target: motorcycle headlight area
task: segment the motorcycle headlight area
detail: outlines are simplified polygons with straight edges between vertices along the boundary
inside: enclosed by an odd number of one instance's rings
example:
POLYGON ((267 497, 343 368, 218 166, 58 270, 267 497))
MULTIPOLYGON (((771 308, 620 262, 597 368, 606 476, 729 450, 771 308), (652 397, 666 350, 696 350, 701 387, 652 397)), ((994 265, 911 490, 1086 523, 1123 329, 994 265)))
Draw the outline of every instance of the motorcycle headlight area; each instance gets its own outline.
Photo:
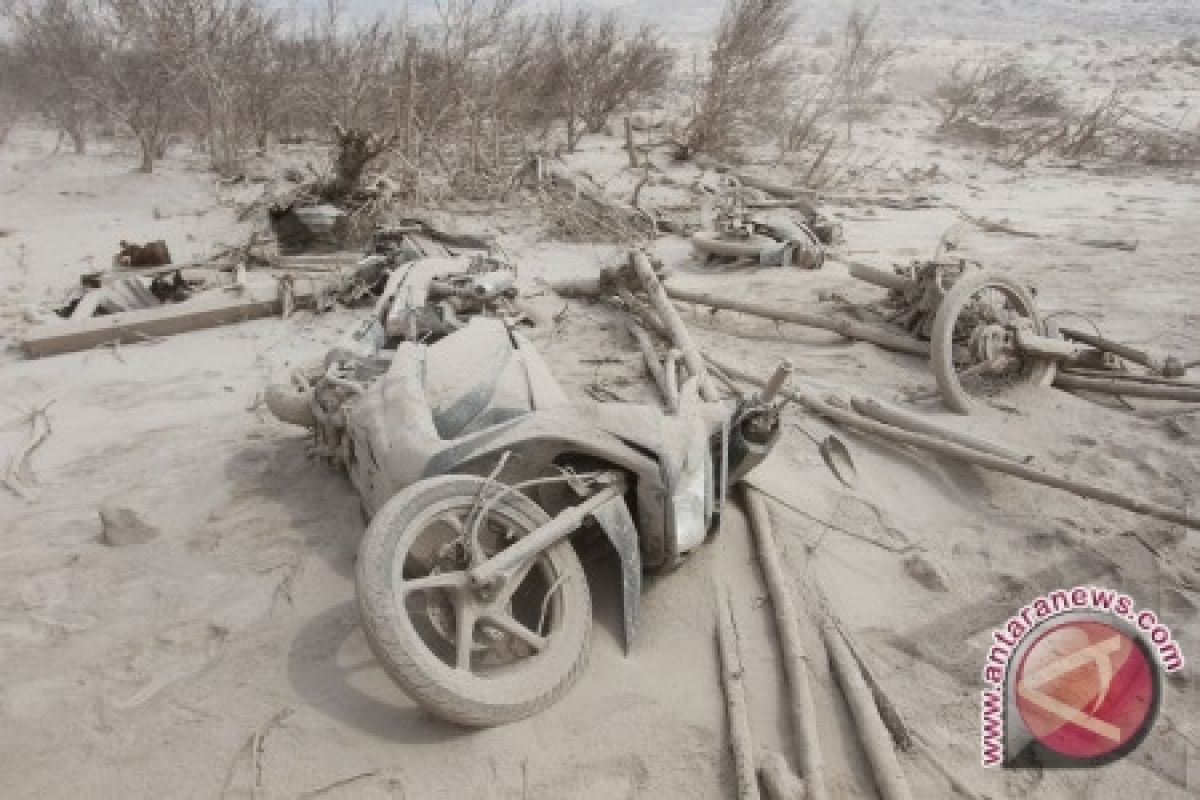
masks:
POLYGON ((714 482, 712 456, 706 447, 690 453, 672 497, 674 520, 677 548, 680 555, 686 554, 701 544, 707 535, 713 510, 713 492, 714 482))

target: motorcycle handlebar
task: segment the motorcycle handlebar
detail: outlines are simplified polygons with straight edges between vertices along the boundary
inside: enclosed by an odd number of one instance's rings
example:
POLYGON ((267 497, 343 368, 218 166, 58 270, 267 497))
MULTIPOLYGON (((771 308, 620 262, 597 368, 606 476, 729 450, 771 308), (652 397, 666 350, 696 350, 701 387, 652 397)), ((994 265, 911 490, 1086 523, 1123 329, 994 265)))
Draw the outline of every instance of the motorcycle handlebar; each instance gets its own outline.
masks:
POLYGON ((771 377, 764 386, 759 398, 760 402, 765 403, 771 403, 782 390, 790 378, 794 368, 790 361, 785 359, 780 363, 771 377))

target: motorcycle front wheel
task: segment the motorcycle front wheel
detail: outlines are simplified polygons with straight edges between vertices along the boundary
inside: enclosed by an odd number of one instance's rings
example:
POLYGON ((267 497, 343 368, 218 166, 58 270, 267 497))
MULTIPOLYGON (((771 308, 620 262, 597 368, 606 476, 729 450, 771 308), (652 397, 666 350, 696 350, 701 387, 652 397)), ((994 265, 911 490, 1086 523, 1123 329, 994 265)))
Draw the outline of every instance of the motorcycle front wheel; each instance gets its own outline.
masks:
POLYGON ((391 678, 417 702, 434 715, 459 724, 480 727, 501 725, 539 713, 560 699, 582 674, 588 655, 592 615, 589 590, 580 560, 566 539, 541 552, 499 585, 480 591, 467 576, 473 552, 488 558, 550 520, 548 514, 525 495, 511 491, 488 505, 487 516, 478 527, 477 547, 469 541, 471 518, 499 488, 476 476, 450 475, 423 480, 394 496, 377 512, 362 541, 357 566, 357 595, 364 631, 371 648, 391 678))

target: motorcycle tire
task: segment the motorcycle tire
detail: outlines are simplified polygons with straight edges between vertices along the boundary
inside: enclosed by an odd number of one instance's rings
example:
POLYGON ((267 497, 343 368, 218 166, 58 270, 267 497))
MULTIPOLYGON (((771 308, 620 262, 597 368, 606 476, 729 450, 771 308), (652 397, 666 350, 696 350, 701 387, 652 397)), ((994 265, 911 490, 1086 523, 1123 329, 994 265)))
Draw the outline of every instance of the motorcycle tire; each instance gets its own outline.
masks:
MULTIPOLYGON (((1038 314, 1034 297, 1027 287, 1007 275, 992 273, 975 273, 958 280, 944 298, 936 314, 930 338, 931 348, 931 364, 944 405, 949 409, 967 416, 980 401, 961 383, 954 359, 956 336, 960 316, 978 292, 988 290, 999 292, 1024 316, 1032 319, 1035 334, 1044 335, 1049 330, 1038 314)), ((1057 370, 1055 362, 1031 357, 1023 367, 1021 377, 1026 384, 1034 386, 1051 386, 1057 370)))
MULTIPOLYGON (((534 563, 547 590, 537 628, 546 620, 546 609, 553 607, 543 649, 519 659, 490 676, 475 675, 470 654, 465 671, 449 663, 430 646, 427 633, 423 636, 399 587, 407 580, 402 573, 415 543, 441 515, 457 515, 474 507, 487 483, 483 478, 465 475, 448 475, 422 480, 394 496, 378 511, 363 537, 356 569, 357 598, 366 639, 386 672, 409 696, 435 716, 466 726, 481 727, 501 725, 537 714, 558 701, 580 677, 588 659, 592 618, 591 601, 584 570, 570 542, 563 540, 542 552, 534 563)), ((519 539, 551 519, 535 502, 519 492, 509 492, 490 508, 489 520, 497 515, 519 539)), ((474 651, 480 629, 487 624, 487 616, 472 624, 468 650, 474 651)), ((425 577, 448 575, 431 571, 425 577)), ((510 619, 517 616, 510 606, 510 619)))

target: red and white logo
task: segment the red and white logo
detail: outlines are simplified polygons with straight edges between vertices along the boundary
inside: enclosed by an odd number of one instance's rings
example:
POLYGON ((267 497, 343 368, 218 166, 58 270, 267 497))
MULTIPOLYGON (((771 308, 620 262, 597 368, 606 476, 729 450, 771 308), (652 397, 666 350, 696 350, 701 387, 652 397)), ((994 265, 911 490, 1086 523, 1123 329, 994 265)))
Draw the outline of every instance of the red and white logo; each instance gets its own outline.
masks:
POLYGON ((1103 621, 1074 619, 1063 621, 1040 633, 1023 654, 1012 677, 1014 705, 1029 734, 1041 746, 1066 759, 1086 762, 1103 760, 1134 748, 1153 724, 1158 702, 1158 668, 1146 647, 1135 636, 1103 621))

